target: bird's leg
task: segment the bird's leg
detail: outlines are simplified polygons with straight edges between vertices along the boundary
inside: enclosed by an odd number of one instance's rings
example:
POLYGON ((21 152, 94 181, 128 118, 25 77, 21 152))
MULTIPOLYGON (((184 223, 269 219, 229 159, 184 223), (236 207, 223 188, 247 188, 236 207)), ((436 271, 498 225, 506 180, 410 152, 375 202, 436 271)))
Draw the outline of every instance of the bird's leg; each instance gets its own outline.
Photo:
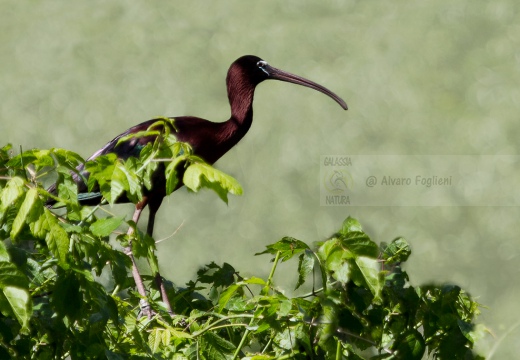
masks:
MULTIPOLYGON (((141 297, 140 305, 142 313, 151 319, 152 314, 151 307, 147 300, 146 292, 143 281, 139 273, 135 259, 132 251, 131 240, 129 240, 128 246, 124 248, 124 253, 131 258, 132 266, 132 273, 138 292, 141 297)), ((136 225, 142 212, 147 203, 147 199, 145 198, 136 205, 136 209, 132 219, 136 225)), ((129 236, 133 234, 134 228, 130 227, 127 233, 129 236)))
MULTIPOLYGON (((174 315, 170 302, 168 298, 166 290, 159 271, 154 275, 154 279, 155 283, 161 294, 161 298, 167 309, 170 315, 174 315)), ((147 234, 152 238, 153 233, 155 218, 156 213, 163 199, 158 204, 152 203, 149 204, 149 219, 147 227, 147 234)))

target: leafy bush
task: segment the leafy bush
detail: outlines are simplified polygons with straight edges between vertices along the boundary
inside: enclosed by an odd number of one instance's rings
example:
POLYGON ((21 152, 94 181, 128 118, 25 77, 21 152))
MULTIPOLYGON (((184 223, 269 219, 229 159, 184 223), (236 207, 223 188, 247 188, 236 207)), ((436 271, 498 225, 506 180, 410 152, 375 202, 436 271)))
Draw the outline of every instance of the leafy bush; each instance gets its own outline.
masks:
MULTIPOLYGON (((83 158, 64 149, 30 150, 14 156, 8 144, 0 150, 0 306, 0 358, 8 359, 290 359, 420 359, 426 354, 437 359, 482 359, 470 350, 484 328, 473 323, 479 307, 463 289, 453 285, 413 287, 401 266, 412 253, 408 244, 402 237, 379 246, 364 232, 358 221, 348 217, 336 234, 312 247, 292 237, 285 237, 257 255, 269 255, 273 260, 269 276, 244 278, 229 264, 210 264, 198 271, 197 277, 183 288, 166 287, 176 315, 169 315, 154 285, 154 276, 143 276, 149 290, 148 300, 154 312, 154 317, 139 316, 141 296, 135 291, 133 278, 128 276, 132 261, 120 250, 131 242, 133 256, 147 258, 152 274, 158 271, 154 240, 137 230, 135 223, 97 211, 103 208, 80 206, 74 175, 83 158), (298 277, 294 289, 280 290, 273 282, 278 263, 293 260, 298 277), (55 173, 57 192, 51 195, 42 187, 41 179, 55 173), (54 212, 44 205, 48 197, 58 201, 66 209, 54 212), (110 281, 103 283, 97 278, 103 273, 110 273, 110 281), (310 289, 304 295, 302 285, 310 289), (136 231, 127 233, 129 227, 136 231)), ((87 163, 90 189, 97 184, 104 198, 112 205, 123 192, 134 203, 142 199, 142 185, 150 187, 152 173, 158 169, 165 172, 167 193, 173 192, 182 173, 184 185, 195 191, 204 186, 213 189, 225 201, 228 192, 241 193, 239 183, 192 155, 189 146, 173 141, 170 133, 152 128, 141 136, 157 135, 156 141, 143 149, 140 155, 123 161, 110 154, 87 163), (163 161, 168 163, 162 170, 157 166, 163 161)))

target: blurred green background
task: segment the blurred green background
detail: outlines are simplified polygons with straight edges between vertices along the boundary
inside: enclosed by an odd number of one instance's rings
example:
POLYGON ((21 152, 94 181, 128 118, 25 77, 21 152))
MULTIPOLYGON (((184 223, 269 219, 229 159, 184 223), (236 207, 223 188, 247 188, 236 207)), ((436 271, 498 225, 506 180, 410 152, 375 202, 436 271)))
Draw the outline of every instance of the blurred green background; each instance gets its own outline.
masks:
MULTIPOLYGON (((156 116, 194 115, 217 121, 227 120, 229 111, 224 81, 230 63, 243 54, 257 54, 272 65, 317 81, 343 97, 351 107, 347 113, 324 95, 286 83, 266 82, 256 90, 254 124, 242 142, 217 163, 217 167, 235 176, 245 188, 243 197, 231 197, 228 207, 209 191, 194 196, 183 189, 166 200, 159 213, 155 239, 169 238, 158 245, 164 275, 180 285, 193 278, 197 268, 211 261, 232 263, 243 275, 268 273, 268 258, 252 255, 287 234, 308 242, 322 240, 336 230, 347 215, 358 218, 375 241, 389 241, 400 234, 410 241, 414 252, 407 266, 414 285, 432 281, 459 284, 488 307, 480 318, 494 333, 479 343, 479 350, 498 359, 513 359, 520 353, 519 329, 520 268, 519 207, 319 207, 319 156, 348 154, 465 155, 518 155, 520 100, 520 4, 514 0, 480 1, 315 1, 301 0, 152 2, 102 1, 0 1, 0 9, 0 146, 10 142, 18 149, 64 147, 87 157, 127 127, 156 116)), ((130 215, 133 208, 122 205, 113 210, 130 215)), ((295 272, 295 263, 284 268, 295 272)))

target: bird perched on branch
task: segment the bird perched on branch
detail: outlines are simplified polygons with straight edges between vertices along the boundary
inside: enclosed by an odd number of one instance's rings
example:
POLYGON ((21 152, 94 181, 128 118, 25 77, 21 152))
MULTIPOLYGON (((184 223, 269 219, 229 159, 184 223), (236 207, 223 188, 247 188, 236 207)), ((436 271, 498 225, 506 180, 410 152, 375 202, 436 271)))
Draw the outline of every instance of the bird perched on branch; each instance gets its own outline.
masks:
MULTIPOLYGON (((241 57, 232 63, 228 71, 226 80, 228 96, 231 109, 231 117, 225 122, 215 122, 192 116, 179 116, 174 118, 174 128, 170 129, 178 141, 189 144, 192 148, 194 154, 200 157, 210 164, 214 163, 240 141, 250 128, 253 120, 253 99, 256 86, 266 80, 277 80, 304 86, 326 94, 338 103, 343 109, 347 110, 347 104, 338 96, 326 88, 314 82, 271 66, 267 62, 256 56, 249 55, 241 57)), ((126 138, 130 135, 144 132, 158 119, 152 119, 132 127, 116 137, 86 160, 95 160, 98 156, 113 153, 119 158, 124 160, 130 157, 138 157, 141 150, 149 143, 155 141, 156 136, 131 137, 126 138)), ((143 199, 136 204, 136 209, 133 219, 137 222, 144 207, 149 206, 149 217, 147 229, 147 233, 151 236, 153 232, 155 216, 166 194, 165 186, 166 182, 164 172, 160 168, 152 178, 152 185, 150 189, 143 189, 143 199)), ((87 205, 96 205, 102 201, 102 195, 97 187, 89 190, 85 181, 90 177, 83 164, 77 169, 80 176, 73 177, 78 186, 78 198, 81 203, 87 205)), ((57 195, 57 186, 53 185, 47 190, 52 194, 57 195)), ((118 198, 118 202, 129 202, 128 198, 124 194, 118 198)), ((47 205, 52 206, 57 200, 49 198, 47 205)), ((182 186, 182 178, 180 178, 177 187, 182 186)))

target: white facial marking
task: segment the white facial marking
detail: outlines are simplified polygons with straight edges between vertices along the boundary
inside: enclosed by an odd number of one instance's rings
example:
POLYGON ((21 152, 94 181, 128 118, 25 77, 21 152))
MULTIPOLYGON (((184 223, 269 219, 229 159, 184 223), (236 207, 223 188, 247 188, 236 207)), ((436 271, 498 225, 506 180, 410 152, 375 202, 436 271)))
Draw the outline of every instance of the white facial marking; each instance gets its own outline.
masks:
POLYGON ((266 64, 267 66, 268 64, 266 61, 262 60, 261 60, 257 62, 257 66, 268 76, 270 75, 265 68, 266 64))

